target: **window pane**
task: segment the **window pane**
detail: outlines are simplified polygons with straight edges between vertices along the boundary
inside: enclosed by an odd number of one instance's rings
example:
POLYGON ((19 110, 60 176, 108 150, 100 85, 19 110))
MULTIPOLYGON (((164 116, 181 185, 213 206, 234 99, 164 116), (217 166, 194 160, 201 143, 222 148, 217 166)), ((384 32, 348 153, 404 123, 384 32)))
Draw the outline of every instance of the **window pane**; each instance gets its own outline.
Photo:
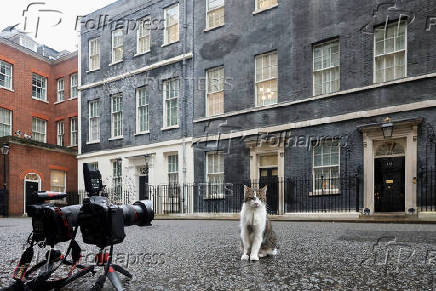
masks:
POLYGON ((66 191, 66 187, 65 183, 66 173, 62 171, 52 170, 50 172, 50 190, 56 192, 64 192, 66 191))

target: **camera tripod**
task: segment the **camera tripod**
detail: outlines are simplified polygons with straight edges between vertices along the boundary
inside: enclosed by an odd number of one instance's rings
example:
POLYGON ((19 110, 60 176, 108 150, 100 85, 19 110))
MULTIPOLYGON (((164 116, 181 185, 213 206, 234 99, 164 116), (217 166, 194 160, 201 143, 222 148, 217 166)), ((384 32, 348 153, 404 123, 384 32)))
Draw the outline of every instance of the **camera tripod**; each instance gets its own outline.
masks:
POLYGON ((133 276, 129 272, 120 266, 112 263, 113 251, 113 245, 111 245, 109 253, 105 252, 104 253, 102 248, 96 256, 96 264, 92 266, 95 268, 97 266, 105 268, 104 274, 100 276, 94 285, 91 290, 98 290, 102 289, 107 278, 111 282, 114 288, 118 291, 124 290, 123 289, 120 278, 117 273, 120 273, 131 280, 133 276))

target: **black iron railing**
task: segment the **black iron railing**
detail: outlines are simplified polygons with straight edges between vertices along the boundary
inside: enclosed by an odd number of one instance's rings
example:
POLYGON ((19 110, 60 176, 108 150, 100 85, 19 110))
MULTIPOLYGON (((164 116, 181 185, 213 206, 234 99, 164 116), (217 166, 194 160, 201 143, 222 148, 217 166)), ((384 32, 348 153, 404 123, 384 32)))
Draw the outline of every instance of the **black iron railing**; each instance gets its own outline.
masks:
POLYGON ((418 196, 418 207, 419 211, 427 212, 431 212, 436 211, 436 169, 431 168, 429 169, 421 169, 418 178, 417 188, 418 196))
MULTIPOLYGON (((144 191, 140 191, 144 197, 138 199, 150 199, 153 203, 153 208, 156 214, 216 213, 220 214, 241 212, 244 196, 244 185, 256 188, 268 187, 267 194, 267 209, 269 214, 290 213, 335 212, 351 212, 360 210, 360 183, 358 175, 346 175, 335 178, 311 177, 313 176, 281 179, 275 178, 269 178, 252 181, 246 181, 235 183, 226 183, 222 182, 206 183, 158 185, 146 185, 144 191), (282 209, 278 206, 283 205, 282 209)), ((113 204, 129 204, 135 202, 138 198, 135 193, 128 191, 119 192, 107 188, 106 195, 113 204)), ((67 199, 68 204, 80 204, 86 196, 84 190, 77 193, 71 193, 67 199)))
POLYGON ((356 174, 345 174, 338 177, 315 176, 311 175, 285 179, 285 213, 306 213, 359 212, 361 207, 360 202, 360 177, 356 174))

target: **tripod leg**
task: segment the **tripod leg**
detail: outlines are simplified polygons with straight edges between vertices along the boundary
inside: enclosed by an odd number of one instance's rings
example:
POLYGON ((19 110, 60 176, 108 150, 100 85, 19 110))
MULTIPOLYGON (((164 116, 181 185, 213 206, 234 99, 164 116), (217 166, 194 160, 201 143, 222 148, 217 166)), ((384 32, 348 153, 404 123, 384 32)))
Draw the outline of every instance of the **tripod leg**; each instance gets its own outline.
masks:
POLYGON ((122 266, 116 265, 112 265, 112 266, 115 271, 120 273, 127 277, 127 278, 132 279, 133 277, 131 273, 121 267, 122 266))
POLYGON ((118 275, 112 266, 110 266, 109 269, 107 276, 110 281, 115 289, 118 291, 120 291, 124 290, 121 283, 120 279, 118 275))

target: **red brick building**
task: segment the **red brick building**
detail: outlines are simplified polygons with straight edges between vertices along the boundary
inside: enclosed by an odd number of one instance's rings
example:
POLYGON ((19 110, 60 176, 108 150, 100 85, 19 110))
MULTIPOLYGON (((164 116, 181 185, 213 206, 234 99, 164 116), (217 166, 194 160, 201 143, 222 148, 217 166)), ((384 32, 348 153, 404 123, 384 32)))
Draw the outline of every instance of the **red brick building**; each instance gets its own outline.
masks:
POLYGON ((58 52, 44 45, 39 45, 27 36, 17 31, 4 30, 0 35, 0 146, 9 145, 9 153, 0 159, 0 180, 8 191, 8 195, 2 194, 0 200, 3 210, 8 209, 9 215, 20 215, 25 214, 26 196, 36 189, 45 190, 73 192, 77 191, 77 164, 76 160, 78 133, 77 107, 78 85, 77 65, 78 67, 77 53, 58 52), (6 172, 3 168, 6 159, 6 172))

